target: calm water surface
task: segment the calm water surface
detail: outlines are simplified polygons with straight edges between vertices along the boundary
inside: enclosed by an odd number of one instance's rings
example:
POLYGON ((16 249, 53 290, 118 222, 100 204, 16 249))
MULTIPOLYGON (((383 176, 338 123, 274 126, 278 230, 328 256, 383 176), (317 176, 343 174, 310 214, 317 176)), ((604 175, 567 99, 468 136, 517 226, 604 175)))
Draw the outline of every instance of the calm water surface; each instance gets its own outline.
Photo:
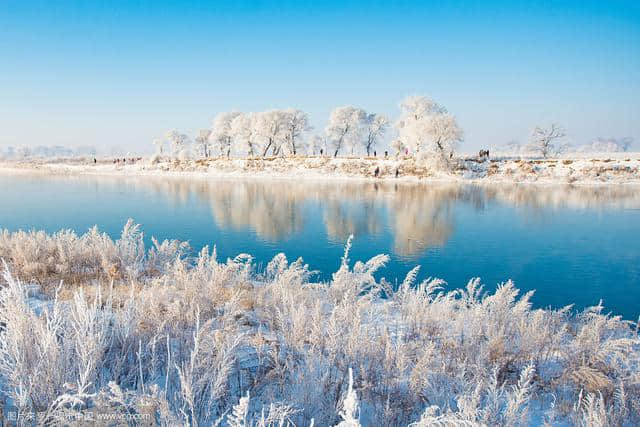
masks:
POLYGON ((0 229, 42 229, 51 232, 68 227, 82 234, 94 224, 116 239, 129 216, 142 225, 146 238, 175 238, 189 241, 193 249, 215 244, 220 258, 232 257, 240 253, 250 253, 263 267, 276 253, 283 252, 291 259, 301 257, 326 280, 338 266, 346 239, 353 233, 352 261, 365 260, 379 253, 388 253, 392 260, 382 274, 392 281, 401 281, 411 268, 421 264, 421 278, 432 276, 446 280, 450 288, 463 287, 471 277, 480 277, 488 290, 511 278, 522 291, 536 289, 533 301, 537 307, 560 307, 573 303, 579 309, 596 304, 602 299, 607 310, 635 321, 640 313, 640 188, 631 186, 578 187, 509 185, 481 186, 441 184, 418 184, 273 181, 163 178, 139 177, 48 177, 44 175, 0 175, 0 229))

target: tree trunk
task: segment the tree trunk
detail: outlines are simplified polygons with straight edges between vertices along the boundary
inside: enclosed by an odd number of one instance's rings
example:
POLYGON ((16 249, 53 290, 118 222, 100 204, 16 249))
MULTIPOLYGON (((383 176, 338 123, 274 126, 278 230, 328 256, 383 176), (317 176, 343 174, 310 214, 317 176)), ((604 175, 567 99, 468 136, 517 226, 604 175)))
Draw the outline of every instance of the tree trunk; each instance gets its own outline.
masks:
POLYGON ((271 146, 272 142, 270 138, 268 145, 265 148, 263 152, 262 158, 266 157, 268 150, 271 146))
POLYGON ((339 140, 334 153, 334 157, 337 157, 337 155, 342 145, 344 138, 344 137, 346 134, 346 132, 344 132, 342 137, 339 140))
POLYGON ((373 139, 371 133, 369 133, 367 141, 366 149, 367 151, 367 156, 370 156, 370 152, 373 145, 373 139))

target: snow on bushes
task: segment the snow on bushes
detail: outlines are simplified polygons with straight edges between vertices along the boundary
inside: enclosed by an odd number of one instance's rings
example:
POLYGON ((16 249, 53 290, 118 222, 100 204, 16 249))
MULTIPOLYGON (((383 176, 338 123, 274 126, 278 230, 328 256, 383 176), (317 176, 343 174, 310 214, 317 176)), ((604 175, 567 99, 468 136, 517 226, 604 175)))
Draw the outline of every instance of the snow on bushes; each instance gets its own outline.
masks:
POLYGON ((301 260, 290 263, 281 253, 261 273, 246 254, 222 262, 206 248, 194 256, 178 241, 155 242, 151 250, 145 249, 140 228, 130 221, 116 242, 94 228, 80 237, 71 232, 0 233, 0 254, 6 261, 0 294, 0 386, 5 406, 23 417, 37 410, 41 422, 52 424, 62 419, 78 419, 89 411, 107 411, 130 421, 152 418, 162 425, 227 425, 232 426, 307 425, 518 425, 560 422, 581 425, 636 425, 640 420, 640 342, 636 325, 605 313, 600 305, 573 315, 569 307, 559 310, 531 309, 530 293, 521 296, 512 281, 504 283, 491 295, 483 292, 479 279, 471 280, 465 289, 446 292, 437 278, 415 284, 416 268, 396 290, 386 280, 373 277, 388 259, 383 255, 351 265, 347 249, 340 268, 328 283, 312 283, 313 274, 301 260), (39 283, 47 296, 30 291, 16 276, 29 283, 39 283))

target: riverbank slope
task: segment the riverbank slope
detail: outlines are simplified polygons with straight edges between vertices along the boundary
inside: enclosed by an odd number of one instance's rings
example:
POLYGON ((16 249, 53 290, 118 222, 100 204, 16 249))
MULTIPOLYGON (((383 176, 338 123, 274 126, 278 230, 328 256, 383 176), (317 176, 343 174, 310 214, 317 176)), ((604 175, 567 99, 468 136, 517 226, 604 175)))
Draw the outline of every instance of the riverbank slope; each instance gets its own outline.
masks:
POLYGON ((454 159, 448 169, 444 170, 417 162, 411 158, 353 158, 307 157, 285 158, 217 158, 193 160, 176 160, 157 158, 151 160, 139 158, 115 159, 70 159, 7 161, 0 162, 0 168, 15 171, 40 171, 59 174, 110 174, 153 175, 176 175, 216 177, 253 176, 304 179, 353 178, 383 180, 488 182, 593 184, 602 183, 640 183, 640 153, 610 153, 612 154, 587 157, 577 155, 551 159, 528 157, 511 157, 503 156, 490 159, 481 159, 470 156, 454 159))

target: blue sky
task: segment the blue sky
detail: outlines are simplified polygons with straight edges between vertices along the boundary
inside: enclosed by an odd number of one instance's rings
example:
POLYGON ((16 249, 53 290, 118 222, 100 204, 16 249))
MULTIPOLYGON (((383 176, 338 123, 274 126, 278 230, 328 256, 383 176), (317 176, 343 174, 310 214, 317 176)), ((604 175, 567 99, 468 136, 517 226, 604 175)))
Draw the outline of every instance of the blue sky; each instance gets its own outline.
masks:
POLYGON ((532 126, 554 122, 564 125, 571 140, 578 145, 596 137, 633 137, 640 140, 640 3, 636 1, 591 1, 363 2, 359 1, 289 2, 33 1, 1 0, 0 5, 0 146, 45 144, 150 147, 151 140, 173 127, 192 134, 199 128, 208 127, 216 112, 228 110, 252 111, 291 106, 309 111, 316 130, 321 130, 332 107, 349 104, 397 117, 399 101, 408 94, 426 94, 447 107, 459 120, 466 133, 463 147, 470 150, 515 139, 525 143, 532 126))

